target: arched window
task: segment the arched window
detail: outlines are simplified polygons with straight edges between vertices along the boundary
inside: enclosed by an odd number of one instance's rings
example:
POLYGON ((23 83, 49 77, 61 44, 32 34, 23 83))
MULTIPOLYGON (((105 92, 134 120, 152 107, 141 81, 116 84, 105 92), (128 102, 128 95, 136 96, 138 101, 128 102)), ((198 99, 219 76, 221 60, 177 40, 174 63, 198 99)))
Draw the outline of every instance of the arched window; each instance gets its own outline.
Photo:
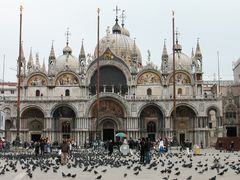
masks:
POLYGON ((150 132, 156 132, 156 124, 155 123, 151 121, 151 123, 150 121, 147 125, 147 130, 148 134, 150 132))
POLYGON ((178 88, 178 92, 177 93, 178 95, 182 95, 182 89, 180 88, 178 88))
POLYGON ((65 91, 65 96, 70 96, 70 91, 71 90, 67 89, 65 91))
POLYGON ((152 90, 153 89, 149 88, 147 90, 147 95, 152 95, 152 90))
POLYGON ((36 96, 40 96, 40 90, 36 90, 36 96))

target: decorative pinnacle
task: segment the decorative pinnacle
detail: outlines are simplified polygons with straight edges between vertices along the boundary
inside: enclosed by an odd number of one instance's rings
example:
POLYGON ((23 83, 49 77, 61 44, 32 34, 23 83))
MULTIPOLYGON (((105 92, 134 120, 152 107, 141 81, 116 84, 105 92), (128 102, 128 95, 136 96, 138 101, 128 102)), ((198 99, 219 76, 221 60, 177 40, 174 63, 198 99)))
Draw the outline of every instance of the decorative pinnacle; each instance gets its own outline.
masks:
POLYGON ((172 12, 172 17, 174 18, 175 13, 173 9, 172 12))
POLYGON ((99 16, 100 12, 100 8, 97 8, 97 13, 99 16))

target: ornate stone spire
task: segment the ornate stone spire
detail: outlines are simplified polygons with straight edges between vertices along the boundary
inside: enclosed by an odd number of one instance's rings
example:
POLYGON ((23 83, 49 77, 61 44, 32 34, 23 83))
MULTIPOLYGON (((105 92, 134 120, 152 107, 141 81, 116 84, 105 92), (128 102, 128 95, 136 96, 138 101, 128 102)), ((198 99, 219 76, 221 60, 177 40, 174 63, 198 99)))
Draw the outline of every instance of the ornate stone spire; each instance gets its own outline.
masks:
POLYGON ((85 39, 82 39, 82 43, 80 51, 79 60, 82 59, 86 59, 85 50, 84 49, 83 40, 85 39))
POLYGON ((42 68, 41 66, 41 71, 44 73, 46 73, 45 61, 45 57, 43 60, 42 68))
POLYGON ((191 57, 192 58, 194 58, 194 51, 192 46, 191 57))
POLYGON ((168 58, 168 54, 166 46, 166 40, 164 40, 164 44, 162 54, 162 60, 164 60, 168 58))
POLYGON ((166 40, 164 40, 164 44, 162 54, 162 58, 161 69, 164 74, 168 73, 168 54, 166 46, 166 40))
POLYGON ((195 57, 198 59, 202 59, 202 55, 199 43, 199 39, 198 37, 197 44, 195 53, 195 57))
POLYGON ((52 44, 49 57, 49 61, 51 59, 56 59, 56 56, 55 55, 53 43, 55 41, 52 41, 52 44))
POLYGON ((36 53, 36 63, 35 70, 38 71, 39 71, 41 66, 40 65, 39 59, 39 55, 40 54, 36 53))
POLYGON ((54 76, 55 70, 54 72, 56 61, 56 56, 55 55, 53 43, 55 41, 52 41, 52 44, 49 57, 48 62, 48 75, 50 76, 54 76))
POLYGON ((28 74, 29 74, 33 71, 34 67, 34 64, 32 54, 32 49, 31 47, 29 58, 27 65, 28 74))

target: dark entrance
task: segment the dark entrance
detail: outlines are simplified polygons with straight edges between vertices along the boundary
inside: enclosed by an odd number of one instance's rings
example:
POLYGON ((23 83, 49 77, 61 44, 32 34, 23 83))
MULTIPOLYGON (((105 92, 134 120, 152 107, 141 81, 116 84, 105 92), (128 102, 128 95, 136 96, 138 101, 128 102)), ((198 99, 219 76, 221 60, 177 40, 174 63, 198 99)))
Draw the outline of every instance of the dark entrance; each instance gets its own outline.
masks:
POLYGON ((31 141, 35 142, 40 140, 41 136, 41 134, 31 134, 31 141))
POLYGON ((114 129, 103 129, 103 141, 107 141, 110 140, 114 141, 114 129))
POLYGON ((226 127, 227 131, 227 137, 236 137, 237 135, 237 131, 236 127, 226 127))
POLYGON ((185 134, 181 133, 180 136, 180 145, 183 145, 185 141, 185 134))
POLYGON ((148 138, 150 138, 150 141, 155 141, 155 134, 151 133, 152 134, 148 134, 148 138))

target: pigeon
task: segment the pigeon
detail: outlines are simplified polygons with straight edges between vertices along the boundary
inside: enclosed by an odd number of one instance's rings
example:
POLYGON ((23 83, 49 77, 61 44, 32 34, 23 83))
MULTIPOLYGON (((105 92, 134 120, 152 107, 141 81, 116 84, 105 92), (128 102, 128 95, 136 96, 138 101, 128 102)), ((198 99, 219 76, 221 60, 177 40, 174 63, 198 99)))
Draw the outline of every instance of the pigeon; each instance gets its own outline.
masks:
POLYGON ((74 178, 76 177, 76 174, 72 174, 71 177, 74 178))
POLYGON ((66 176, 62 171, 62 177, 66 177, 66 176))
POLYGON ((174 174, 178 176, 179 174, 180 176, 180 171, 179 171, 174 174))
POLYGON ((216 176, 214 176, 209 179, 210 180, 216 180, 216 176))
POLYGON ((191 180, 192 178, 192 176, 190 176, 185 179, 187 180, 191 180))
POLYGON ((102 175, 99 175, 99 176, 95 178, 98 180, 102 178, 102 175))
POLYGON ((125 179, 127 177, 127 173, 124 173, 123 177, 124 176, 125 179))

